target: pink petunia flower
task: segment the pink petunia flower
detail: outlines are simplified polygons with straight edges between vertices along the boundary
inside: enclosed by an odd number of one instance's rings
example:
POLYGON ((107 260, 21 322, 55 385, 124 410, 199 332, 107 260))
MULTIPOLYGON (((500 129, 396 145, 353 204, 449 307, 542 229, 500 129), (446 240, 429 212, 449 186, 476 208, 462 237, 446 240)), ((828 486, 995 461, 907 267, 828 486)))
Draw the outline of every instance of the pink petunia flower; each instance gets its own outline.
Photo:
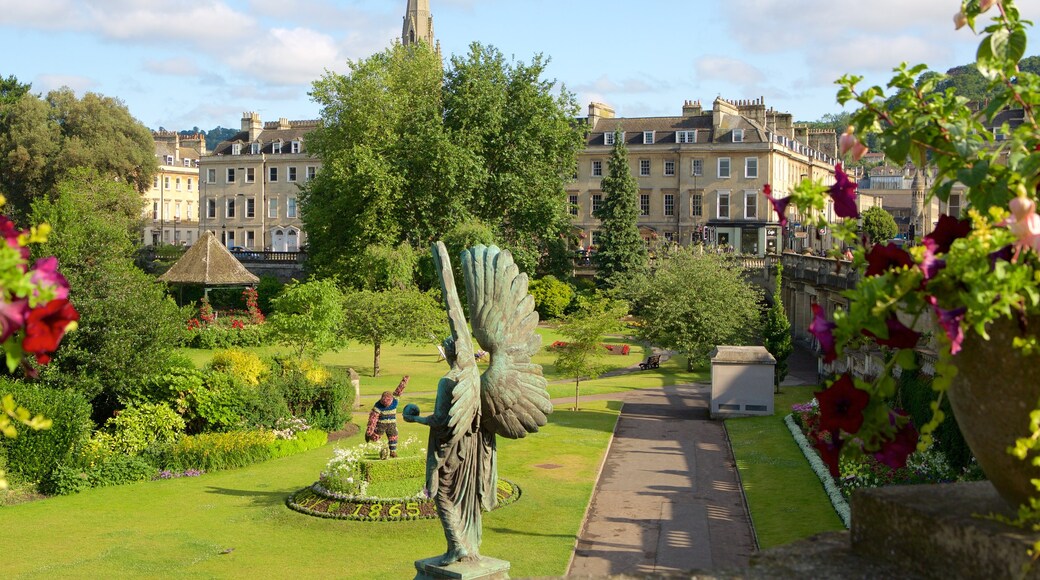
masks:
POLYGON ((835 164, 835 183, 829 188, 829 192, 834 202, 834 209, 837 216, 845 218, 858 218, 859 214, 856 202, 856 194, 857 184, 849 178, 844 171, 841 163, 835 164))
POLYGON ((764 195, 771 205, 778 216, 779 225, 784 228, 788 222, 786 215, 786 209, 791 199, 790 197, 780 198, 773 198, 772 193, 771 184, 765 184, 763 188, 764 195))
POLYGON ((836 349, 836 343, 833 333, 836 324, 828 320, 822 307, 818 304, 812 304, 811 309, 814 317, 809 327, 810 333, 814 335, 819 342, 824 355, 823 360, 826 364, 832 362, 837 358, 836 349))
POLYGON ((37 260, 32 269, 31 280, 32 283, 42 288, 50 287, 54 289, 54 299, 67 299, 69 292, 69 285, 67 280, 62 274, 58 272, 58 262, 57 258, 53 256, 48 257, 37 260))
POLYGON ((836 381, 822 391, 813 393, 819 403, 820 417, 820 428, 825 431, 854 433, 858 432, 864 421, 863 413, 870 401, 870 394, 863 390, 856 388, 850 375, 846 372, 836 381))
POLYGON ((0 343, 6 341, 10 336, 24 325, 29 311, 28 304, 28 300, 24 299, 15 300, 11 302, 6 302, 0 295, 0 343))

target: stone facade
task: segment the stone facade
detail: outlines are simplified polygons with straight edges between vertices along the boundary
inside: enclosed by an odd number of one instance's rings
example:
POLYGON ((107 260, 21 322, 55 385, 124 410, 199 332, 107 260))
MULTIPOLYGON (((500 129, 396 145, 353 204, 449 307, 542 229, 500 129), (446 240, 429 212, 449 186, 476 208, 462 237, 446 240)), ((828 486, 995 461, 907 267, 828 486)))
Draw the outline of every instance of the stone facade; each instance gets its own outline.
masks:
POLYGON ((146 246, 156 246, 161 244, 190 245, 199 237, 199 172, 200 160, 206 156, 205 138, 202 134, 180 135, 175 132, 161 131, 152 133, 159 167, 151 188, 142 194, 145 202, 143 212, 144 224, 141 231, 141 243, 146 246))
POLYGON ((595 102, 589 106, 587 144, 580 156, 575 181, 567 188, 573 221, 584 248, 597 245, 599 221, 592 212, 602 200, 601 179, 607 174, 614 130, 620 130, 627 146, 632 172, 639 184, 640 231, 647 242, 700 243, 730 247, 739 252, 759 255, 807 247, 814 238, 798 235, 797 219, 785 233, 761 190, 766 183, 772 184, 774 195, 784 198, 804 176, 830 185, 834 180, 835 135, 833 131, 811 131, 795 125, 790 114, 767 108, 762 99, 732 102, 717 97, 710 109, 703 109, 699 101, 686 101, 679 117, 618 118, 608 106, 595 102))
POLYGON ((243 115, 241 131, 230 139, 219 144, 210 156, 203 157, 200 167, 200 232, 213 231, 224 246, 257 250, 298 251, 306 242, 298 207, 300 187, 316 175, 322 163, 306 151, 306 135, 318 126, 318 120, 293 121, 283 118, 275 122, 262 122, 258 113, 248 112, 243 115))

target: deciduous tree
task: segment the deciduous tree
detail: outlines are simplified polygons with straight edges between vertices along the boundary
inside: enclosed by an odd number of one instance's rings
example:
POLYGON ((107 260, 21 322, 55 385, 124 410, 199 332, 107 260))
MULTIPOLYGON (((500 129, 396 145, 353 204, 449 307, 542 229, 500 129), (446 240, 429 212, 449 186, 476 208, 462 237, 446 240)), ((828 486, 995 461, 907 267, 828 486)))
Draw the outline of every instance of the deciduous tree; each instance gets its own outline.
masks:
POLYGON ((94 93, 87 93, 80 99, 68 88, 52 91, 42 98, 15 87, 8 95, 22 94, 16 99, 0 98, 0 192, 8 198, 10 211, 19 218, 26 217, 33 199, 52 194, 57 184, 64 180, 74 169, 87 168, 97 171, 101 176, 130 185, 134 191, 127 194, 137 197, 150 186, 157 167, 151 132, 133 117, 121 101, 94 93))
POLYGON ((862 218, 863 231, 869 238, 872 243, 879 243, 884 244, 889 240, 895 237, 898 231, 897 225, 891 214, 879 206, 874 206, 863 212, 862 218))
POLYGON ((268 318, 267 323, 274 339, 280 343, 289 347, 297 358, 317 359, 322 354, 345 344, 346 339, 340 332, 343 316, 343 294, 332 279, 317 279, 305 282, 294 282, 285 286, 282 291, 272 302, 274 311, 268 318))
POLYGON ((71 287, 69 298, 80 313, 79 329, 65 336, 62 347, 41 375, 46 381, 80 391, 93 400, 95 415, 110 415, 128 384, 164 369, 183 330, 185 320, 162 284, 134 266, 133 254, 141 203, 133 188, 90 170, 72 171, 48 198, 38 198, 33 204, 32 219, 34 223, 47 222, 54 229, 47 242, 34 248, 34 257, 55 255, 71 287))
POLYGON ((602 344, 605 335, 622 328, 621 318, 628 313, 627 305, 623 302, 600 297, 592 299, 582 299, 578 310, 564 320, 557 331, 567 339, 565 345, 557 347, 558 355, 554 363, 558 372, 565 376, 573 376, 575 381, 575 394, 574 411, 579 409, 580 380, 598 377, 609 366, 603 361, 602 344))
POLYGON ((688 370, 705 363, 711 350, 718 345, 749 345, 759 337, 760 313, 760 292, 744 279, 741 265, 730 257, 713 253, 704 253, 698 248, 682 248, 662 258, 657 268, 636 291, 643 318, 641 329, 642 337, 651 343, 675 350, 688 357, 688 370))
POLYGON ((379 376, 382 344, 417 343, 430 342, 430 337, 444 334, 445 318, 437 300, 428 294, 410 288, 379 291, 363 290, 347 294, 344 301, 343 333, 348 337, 373 346, 373 376, 379 376))

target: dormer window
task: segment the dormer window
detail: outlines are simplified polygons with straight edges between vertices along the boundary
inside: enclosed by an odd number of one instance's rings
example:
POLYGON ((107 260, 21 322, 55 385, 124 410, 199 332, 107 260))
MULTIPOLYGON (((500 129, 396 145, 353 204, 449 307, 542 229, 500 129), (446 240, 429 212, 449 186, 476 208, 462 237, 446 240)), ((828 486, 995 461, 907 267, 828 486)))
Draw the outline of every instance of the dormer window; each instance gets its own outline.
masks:
POLYGON ((739 143, 744 141, 744 129, 734 129, 732 133, 732 139, 734 143, 739 143))
POLYGON ((654 131, 643 131, 643 144, 654 144, 654 135, 655 135, 654 131))
POLYGON ((300 153, 301 149, 301 142, 298 140, 293 140, 291 143, 291 153, 296 154, 300 153))
POLYGON ((186 167, 191 167, 191 162, 193 161, 189 158, 185 158, 184 160, 183 158, 183 166, 186 167))
POLYGON ((250 152, 252 155, 256 155, 260 153, 260 143, 255 142, 251 144, 250 152))
POLYGON ((688 130, 684 131, 676 131, 676 143, 696 143, 697 134, 696 130, 688 130))
POLYGON ((173 165, 174 161, 174 156, 170 155, 166 155, 165 158, 165 164, 168 165, 173 165))
POLYGON ((610 145, 614 145, 614 142, 615 134, 610 132, 606 132, 608 133, 604 133, 604 144, 610 146, 610 145))
POLYGON ((235 143, 233 144, 232 145, 232 155, 240 155, 241 153, 241 144, 239 143, 235 143))

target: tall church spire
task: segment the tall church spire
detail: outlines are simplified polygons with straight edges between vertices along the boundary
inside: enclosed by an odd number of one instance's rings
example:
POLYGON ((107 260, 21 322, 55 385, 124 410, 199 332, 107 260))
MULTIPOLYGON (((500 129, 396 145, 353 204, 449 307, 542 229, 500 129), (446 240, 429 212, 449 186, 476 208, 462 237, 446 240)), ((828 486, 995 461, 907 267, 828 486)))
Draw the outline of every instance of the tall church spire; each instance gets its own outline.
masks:
POLYGON ((423 41, 431 48, 436 48, 439 53, 439 46, 435 46, 432 15, 430 11, 429 0, 408 0, 406 11, 403 24, 401 41, 403 45, 411 45, 423 41))

